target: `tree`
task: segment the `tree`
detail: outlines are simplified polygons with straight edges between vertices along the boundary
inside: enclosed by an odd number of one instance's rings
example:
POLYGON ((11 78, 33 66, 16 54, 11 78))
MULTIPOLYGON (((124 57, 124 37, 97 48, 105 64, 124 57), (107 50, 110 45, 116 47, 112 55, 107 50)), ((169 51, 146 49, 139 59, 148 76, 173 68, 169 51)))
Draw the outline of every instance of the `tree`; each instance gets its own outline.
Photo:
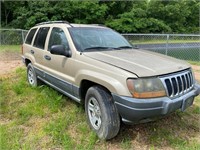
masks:
POLYGON ((13 19, 10 23, 10 25, 15 27, 16 28, 23 28, 28 29, 37 23, 52 20, 66 20, 70 22, 81 23, 99 23, 103 24, 105 21, 105 17, 107 9, 108 8, 106 4, 101 4, 101 5, 96 1, 91 2, 85 1, 80 1, 82 2, 76 1, 67 1, 69 0, 63 1, 48 1, 42 0, 40 1, 31 1, 25 2, 21 5, 15 8, 13 12, 13 19))
POLYGON ((199 10, 200 2, 196 1, 198 0, 194 0, 188 1, 189 0, 169 1, 161 1, 151 0, 151 2, 149 6, 149 11, 148 16, 150 16, 159 20, 163 20, 163 22, 171 28, 171 32, 178 33, 184 33, 189 32, 187 33, 197 32, 196 27, 200 26, 199 25, 199 10))
POLYGON ((21 4, 22 6, 24 2, 8 1, 2 1, 0 2, 1 10, 1 19, 2 23, 1 26, 8 26, 11 21, 12 21, 13 17, 14 10, 20 6, 21 4))
POLYGON ((149 16, 149 5, 150 1, 142 1, 138 2, 134 2, 132 7, 131 11, 118 15, 118 19, 110 20, 106 22, 106 25, 111 26, 109 27, 114 28, 123 33, 128 33, 132 32, 139 33, 154 33, 165 32, 169 32, 171 31, 170 27, 163 22, 163 21, 149 16))
POLYGON ((51 1, 42 0, 38 1, 1 1, 1 7, 2 5, 1 14, 2 27, 12 27, 17 28, 28 29, 37 23, 45 21, 62 20, 66 20, 72 23, 100 24, 104 24, 120 32, 127 33, 133 32, 138 33, 199 33, 199 12, 200 2, 197 0, 181 0, 163 1, 153 0, 131 1, 103 1, 99 0, 81 1, 66 0, 60 1, 51 1))
POLYGON ((13 14, 14 18, 12 22, 11 21, 11 25, 16 27, 18 28, 22 27, 26 29, 30 28, 31 27, 37 23, 45 21, 48 21, 50 19, 49 12, 51 12, 52 6, 49 1, 45 1, 43 0, 41 1, 33 1, 25 2, 23 6, 22 4, 21 6, 16 8, 13 14))

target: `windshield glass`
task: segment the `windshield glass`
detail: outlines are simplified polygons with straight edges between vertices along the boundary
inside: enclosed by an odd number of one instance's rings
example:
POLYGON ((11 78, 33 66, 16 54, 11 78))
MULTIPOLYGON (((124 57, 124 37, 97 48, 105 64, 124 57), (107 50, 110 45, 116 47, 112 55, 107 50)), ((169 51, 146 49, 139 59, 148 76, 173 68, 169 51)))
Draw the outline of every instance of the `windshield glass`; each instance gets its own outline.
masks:
POLYGON ((118 33, 108 28, 102 28, 84 27, 72 27, 74 28, 69 28, 69 31, 71 35, 75 45, 78 51, 82 51, 93 50, 112 50, 124 48, 132 48, 132 47, 126 39, 118 33))

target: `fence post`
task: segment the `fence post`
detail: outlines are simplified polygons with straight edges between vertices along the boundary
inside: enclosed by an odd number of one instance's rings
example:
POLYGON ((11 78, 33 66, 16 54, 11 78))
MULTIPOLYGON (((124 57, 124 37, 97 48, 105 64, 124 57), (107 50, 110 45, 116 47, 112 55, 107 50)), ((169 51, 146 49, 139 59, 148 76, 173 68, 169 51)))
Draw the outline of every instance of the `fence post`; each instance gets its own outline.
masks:
POLYGON ((168 51, 169 41, 169 34, 167 34, 167 38, 166 41, 167 39, 166 44, 166 50, 165 55, 168 55, 168 51))
POLYGON ((24 35, 23 30, 21 30, 22 34, 22 45, 24 42, 24 35))

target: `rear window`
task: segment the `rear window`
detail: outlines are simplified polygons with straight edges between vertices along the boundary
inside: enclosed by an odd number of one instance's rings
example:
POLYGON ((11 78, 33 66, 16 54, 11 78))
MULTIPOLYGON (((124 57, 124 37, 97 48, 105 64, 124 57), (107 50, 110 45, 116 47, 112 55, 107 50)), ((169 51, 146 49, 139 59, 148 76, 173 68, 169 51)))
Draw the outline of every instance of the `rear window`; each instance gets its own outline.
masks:
POLYGON ((28 35, 25 42, 27 44, 31 44, 31 43, 36 31, 37 31, 37 28, 35 28, 31 30, 28 35))
POLYGON ((39 48, 44 49, 46 39, 49 29, 49 27, 44 27, 40 28, 37 34, 34 42, 34 46, 39 48))

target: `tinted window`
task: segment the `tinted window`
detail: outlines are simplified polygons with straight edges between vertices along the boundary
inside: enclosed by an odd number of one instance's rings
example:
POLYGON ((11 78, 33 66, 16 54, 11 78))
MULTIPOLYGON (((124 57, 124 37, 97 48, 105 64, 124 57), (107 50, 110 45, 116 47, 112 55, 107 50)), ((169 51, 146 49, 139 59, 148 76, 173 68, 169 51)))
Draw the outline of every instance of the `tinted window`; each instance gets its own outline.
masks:
POLYGON ((33 29, 29 32, 29 33, 26 39, 25 43, 27 44, 31 44, 33 37, 37 29, 37 28, 33 29))
POLYGON ((68 42, 64 32, 61 28, 57 28, 55 26, 52 30, 50 37, 48 48, 49 51, 52 45, 63 45, 65 48, 66 49, 68 50, 69 48, 68 42))
POLYGON ((44 49, 46 39, 49 29, 49 27, 43 27, 41 28, 40 28, 37 34, 34 42, 34 46, 38 47, 39 48, 44 49))

